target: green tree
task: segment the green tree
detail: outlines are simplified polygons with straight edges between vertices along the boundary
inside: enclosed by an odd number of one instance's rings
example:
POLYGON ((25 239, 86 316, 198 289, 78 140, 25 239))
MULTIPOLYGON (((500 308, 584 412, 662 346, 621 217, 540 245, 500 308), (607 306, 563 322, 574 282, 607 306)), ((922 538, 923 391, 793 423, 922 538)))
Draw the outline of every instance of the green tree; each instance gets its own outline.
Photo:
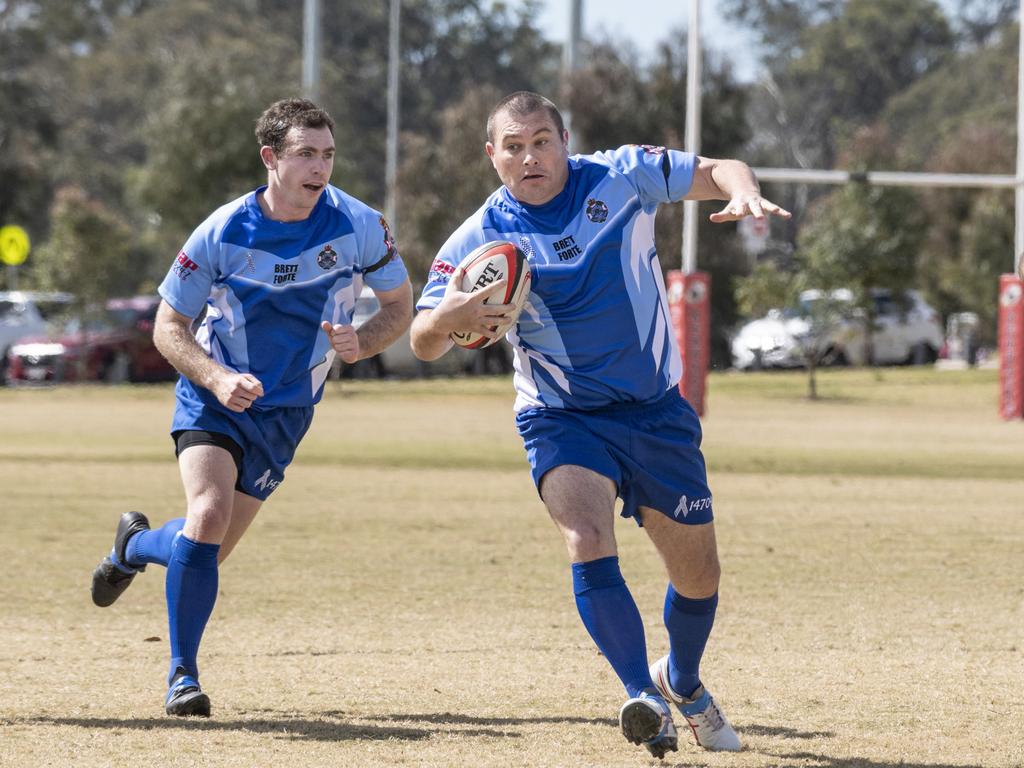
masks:
MULTIPOLYGON (((438 137, 443 113, 474 88, 491 85, 503 94, 518 89, 550 91, 556 81, 559 61, 557 47, 546 40, 535 24, 538 2, 532 0, 515 9, 507 3, 484 0, 405 0, 402 5, 401 44, 401 122, 403 133, 438 137)), ((323 72, 322 85, 325 105, 344 126, 345 146, 339 145, 340 156, 353 159, 341 180, 346 190, 374 205, 382 207, 385 195, 384 176, 387 76, 388 3, 350 3, 345 13, 324 14, 324 61, 334 63, 323 72)), ((462 152, 477 152, 477 143, 462 152)))
MULTIPOLYGON (((82 88, 76 78, 77 67, 106 45, 115 29, 133 16, 166 0, 4 0, 0 5, 0 105, 0 204, 0 221, 15 221, 26 226, 36 242, 43 242, 48 233, 51 205, 55 188, 70 181, 84 187, 91 179, 90 174, 78 174, 71 145, 86 122, 75 120, 75 105, 87 100, 100 101, 93 87, 82 88)), ((131 76, 120 83, 124 86, 132 82, 131 76)))
POLYGON ((749 20, 766 19, 762 40, 768 56, 765 77, 755 95, 765 103, 758 111, 759 145, 777 164, 817 168, 832 168, 842 145, 859 128, 871 124, 892 97, 949 58, 953 48, 953 32, 935 0, 851 0, 847 2, 790 2, 786 0, 734 1, 731 5, 737 17, 749 20), (800 17, 800 21, 789 29, 784 22, 800 17))
POLYGON ((751 31, 758 40, 770 68, 775 72, 782 72, 788 63, 800 57, 803 52, 803 38, 807 30, 834 20, 842 14, 848 0, 720 0, 723 13, 751 31))
POLYGON ((52 226, 51 236, 35 253, 35 273, 40 286, 46 289, 73 292, 81 308, 100 303, 107 297, 133 294, 139 286, 139 271, 133 248, 133 234, 126 222, 98 201, 90 199, 82 189, 75 187, 63 187, 56 196, 51 214, 52 226))
POLYGON ((46 61, 48 54, 45 30, 35 17, 29 4, 24 2, 0 2, 0 123, 0 225, 14 223, 26 227, 35 242, 40 242, 48 226, 47 215, 54 182, 54 168, 60 127, 46 88, 48 80, 46 61))
POLYGON ((253 128, 257 117, 269 103, 289 92, 286 84, 297 76, 287 55, 287 41, 270 36, 257 51, 233 37, 213 38, 213 49, 196 58, 196 64, 185 54, 171 66, 171 74, 159 89, 159 100, 143 126, 146 163, 131 170, 128 188, 132 205, 146 212, 153 224, 145 229, 146 241, 158 256, 157 265, 161 273, 193 229, 216 208, 266 182, 266 171, 260 160, 253 128))
MULTIPOLYGON (((141 159, 125 176, 128 207, 141 215, 140 226, 165 267, 166 256, 210 210, 261 182, 264 175, 250 131, 257 115, 272 100, 298 92, 301 15, 290 2, 260 2, 263 17, 254 21, 234 3, 223 6, 197 0, 159 7, 143 17, 93 69, 110 72, 111 59, 139 49, 140 36, 149 36, 163 52, 163 70, 146 69, 151 78, 144 99, 149 108, 133 134, 138 145, 128 153, 141 159)), ((443 117, 460 93, 469 93, 475 85, 499 82, 538 87, 531 75, 555 49, 542 39, 525 15, 515 16, 502 6, 488 13, 488 4, 479 0, 419 0, 403 4, 403 95, 401 159, 404 163, 421 167, 424 147, 436 160, 437 137, 450 128, 443 117)), ((335 138, 338 149, 333 181, 371 204, 382 208, 387 64, 387 6, 376 4, 355 4, 343 14, 324 14, 324 56, 322 62, 322 102, 336 120, 335 138)), ((437 162, 424 174, 403 174, 399 209, 436 198, 437 162)), ((472 144, 451 145, 441 163, 452 167, 482 156, 482 120, 472 144)), ((417 220, 418 212, 407 217, 403 209, 397 235, 407 258, 416 258, 420 232, 405 233, 404 222, 417 220)), ((133 61, 131 66, 146 67, 146 62, 133 61)))
MULTIPOLYGON (((71 293, 74 297, 73 310, 79 321, 79 329, 85 348, 90 344, 87 329, 102 313, 105 300, 110 297, 137 293, 140 279, 131 229, 124 221, 97 201, 90 199, 81 188, 65 187, 57 191, 51 216, 52 230, 50 238, 36 253, 35 276, 42 287, 71 293)), ((81 355, 78 360, 79 376, 83 375, 88 355, 81 355)))
POLYGON ((401 215, 399 222, 399 246, 414 283, 422 282, 436 253, 447 238, 486 198, 500 183, 484 151, 486 121, 491 109, 504 94, 491 84, 468 90, 461 100, 441 111, 439 132, 432 136, 409 132, 402 136, 403 161, 400 171, 398 204, 401 215))
POLYGON ((66 175, 81 180, 91 196, 117 211, 132 227, 141 273, 155 284, 187 236, 213 209, 252 188, 263 178, 252 129, 259 112, 273 99, 292 92, 286 85, 297 81, 299 68, 293 43, 275 32, 266 19, 247 17, 247 3, 236 0, 216 4, 202 0, 180 0, 174 3, 156 3, 116 25, 107 41, 76 63, 67 113, 68 134, 66 175))
MULTIPOLYGON (((893 99, 879 119, 889 127, 896 167, 934 172, 1014 174, 1016 150, 1015 103, 1005 95, 1016 91, 1018 25, 1011 24, 988 36, 986 44, 961 51, 955 58, 893 99)), ((1013 190, 929 189, 919 197, 931 226, 919 262, 919 283, 932 303, 943 314, 972 310, 980 316, 979 341, 986 344, 995 342, 997 276, 1013 267, 1013 190)))
POLYGON ((794 273, 780 270, 774 262, 766 261, 756 265, 750 274, 733 278, 738 311, 744 316, 753 318, 763 316, 771 310, 790 306, 795 302, 797 293, 797 282, 794 273))
POLYGON ((1017 17, 1019 9, 1019 0, 960 0, 956 10, 958 27, 962 38, 968 45, 982 46, 988 43, 993 37, 1001 34, 1004 29, 1010 26, 1017 17))

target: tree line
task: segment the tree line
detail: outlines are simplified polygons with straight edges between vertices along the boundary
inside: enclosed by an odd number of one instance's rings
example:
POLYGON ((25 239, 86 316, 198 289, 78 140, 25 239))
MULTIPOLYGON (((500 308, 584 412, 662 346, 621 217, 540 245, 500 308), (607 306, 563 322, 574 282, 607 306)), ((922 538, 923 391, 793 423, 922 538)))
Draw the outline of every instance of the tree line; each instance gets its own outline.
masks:
MULTIPOLYGON (((267 103, 300 91, 302 4, 282 0, 0 0, 0 221, 28 228, 36 246, 19 279, 21 286, 68 289, 93 298, 153 290, 190 231, 213 209, 264 181, 251 128, 267 103)), ((1014 166, 1017 25, 1013 0, 966 0, 952 16, 935 0, 722 0, 731 19, 757 30, 765 64, 752 84, 735 79, 726 41, 713 41, 705 60, 702 152, 709 156, 738 156, 757 166, 1011 173, 1014 166)), ((641 53, 619 40, 604 38, 584 43, 581 67, 567 83, 560 78, 561 50, 539 29, 536 0, 403 0, 400 153, 397 236, 414 281, 422 278, 438 246, 498 183, 482 150, 486 115, 495 101, 510 90, 531 89, 550 95, 573 114, 574 148, 583 152, 639 142, 681 147, 685 119, 686 29, 668 29, 655 51, 641 53)), ((996 276, 1012 263, 1012 191, 845 189, 766 185, 766 194, 797 213, 792 221, 774 225, 768 250, 755 259, 745 254, 733 228, 701 223, 699 266, 713 274, 714 362, 727 364, 727 333, 741 315, 785 299, 797 284, 858 278, 919 287, 942 312, 977 310, 993 334, 996 276)), ((337 121, 335 183, 378 208, 384 205, 388 3, 323 1, 321 100, 337 121)), ((683 211, 675 204, 658 215, 657 235, 664 268, 678 268, 683 211)))

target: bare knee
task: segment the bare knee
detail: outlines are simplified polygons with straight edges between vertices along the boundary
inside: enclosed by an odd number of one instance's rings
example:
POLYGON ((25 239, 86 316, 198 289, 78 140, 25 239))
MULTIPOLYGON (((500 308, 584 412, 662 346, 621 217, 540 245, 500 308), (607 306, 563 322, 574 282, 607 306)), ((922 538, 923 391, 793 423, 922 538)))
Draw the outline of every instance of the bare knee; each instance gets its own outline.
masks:
POLYGON ((219 544, 223 541, 231 522, 231 508, 230 503, 226 504, 214 494, 204 494, 192 500, 188 509, 184 535, 195 541, 219 544))
POLYGON ((686 597, 697 599, 709 597, 718 592, 721 576, 721 570, 716 551, 712 550, 691 559, 667 563, 670 579, 676 592, 686 597))
POLYGON ((574 562, 585 562, 615 555, 617 551, 614 536, 601 526, 585 521, 577 521, 570 527, 559 525, 570 559, 574 562))
POLYGON ((661 555, 671 582, 677 593, 689 598, 698 599, 709 597, 718 591, 721 574, 713 522, 696 525, 681 524, 652 509, 642 507, 641 512, 645 529, 661 555))
POLYGON ((542 481, 540 491, 552 519, 562 534, 570 559, 574 562, 585 562, 616 554, 614 531, 614 520, 615 484, 608 478, 588 469, 572 465, 562 465, 548 472, 542 481))

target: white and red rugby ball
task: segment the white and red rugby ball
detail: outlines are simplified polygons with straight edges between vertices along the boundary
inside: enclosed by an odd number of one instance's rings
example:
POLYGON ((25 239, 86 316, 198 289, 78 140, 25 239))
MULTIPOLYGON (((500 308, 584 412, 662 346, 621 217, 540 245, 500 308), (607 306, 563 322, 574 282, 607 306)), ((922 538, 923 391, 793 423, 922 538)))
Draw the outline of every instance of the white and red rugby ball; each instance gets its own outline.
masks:
POLYGON ((491 329, 501 331, 496 338, 490 339, 479 333, 463 333, 453 332, 450 336, 456 345, 471 349, 480 349, 491 345, 498 341, 506 331, 514 325, 526 302, 530 290, 531 272, 525 254, 515 244, 505 241, 491 241, 479 247, 466 256, 459 265, 463 278, 455 287, 464 292, 474 292, 505 278, 507 282, 504 292, 493 294, 484 301, 488 304, 512 304, 516 307, 509 322, 491 329))

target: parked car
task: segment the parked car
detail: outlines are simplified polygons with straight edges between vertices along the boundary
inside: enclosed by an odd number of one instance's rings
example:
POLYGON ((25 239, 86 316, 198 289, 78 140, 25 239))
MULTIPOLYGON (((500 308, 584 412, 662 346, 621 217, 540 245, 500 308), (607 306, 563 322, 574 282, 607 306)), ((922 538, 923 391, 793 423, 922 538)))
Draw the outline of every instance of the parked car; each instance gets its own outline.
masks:
POLYGON ((6 381, 6 375, 8 354, 12 346, 21 339, 28 336, 46 333, 48 320, 67 309, 73 298, 70 294, 54 292, 16 291, 0 292, 0 382, 6 381))
MULTIPOLYGON (((471 350, 456 346, 438 360, 427 362, 417 359, 411 349, 408 329, 394 343, 377 355, 351 364, 341 364, 340 375, 345 378, 424 377, 439 375, 506 373, 512 371, 510 347, 503 341, 481 350, 471 350)), ((358 328, 379 309, 380 303, 371 289, 365 286, 355 304, 352 325, 358 328)))
MULTIPOLYGON (((866 364, 868 355, 864 320, 852 306, 851 291, 840 289, 826 293, 818 290, 809 290, 801 293, 798 307, 784 310, 771 310, 765 317, 751 321, 740 328, 732 340, 731 347, 734 367, 743 370, 766 368, 792 368, 806 365, 806 350, 816 350, 820 364, 866 364), (821 323, 820 302, 829 302, 836 312, 833 322, 821 323)), ((943 327, 938 313, 928 305, 917 291, 911 290, 896 298, 890 291, 880 289, 871 292, 877 320, 871 337, 875 363, 880 365, 932 363, 936 360, 944 340, 943 327)))
POLYGON ((88 380, 112 382, 172 380, 177 373, 157 350, 152 342, 152 331, 159 299, 156 295, 109 300, 101 310, 86 313, 84 320, 65 305, 64 312, 51 317, 48 332, 23 339, 11 347, 7 357, 7 379, 9 383, 31 383, 88 380))

